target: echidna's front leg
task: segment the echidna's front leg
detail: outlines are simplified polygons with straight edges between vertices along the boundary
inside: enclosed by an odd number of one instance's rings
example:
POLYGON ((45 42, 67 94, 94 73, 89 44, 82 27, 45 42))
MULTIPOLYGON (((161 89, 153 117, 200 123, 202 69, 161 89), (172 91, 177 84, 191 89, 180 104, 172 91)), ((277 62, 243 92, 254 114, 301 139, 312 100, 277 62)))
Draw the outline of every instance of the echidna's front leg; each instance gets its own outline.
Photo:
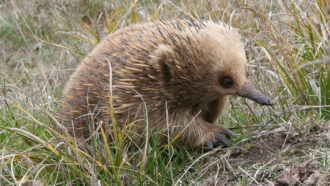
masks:
POLYGON ((190 142, 194 146, 206 146, 210 148, 213 148, 220 145, 227 146, 230 144, 227 140, 231 137, 235 135, 235 134, 226 128, 219 125, 212 124, 205 121, 200 117, 194 119, 194 121, 190 122, 189 126, 185 129, 184 135, 182 136, 181 141, 186 142, 190 142))
POLYGON ((216 99, 208 103, 208 105, 204 108, 202 112, 202 116, 204 120, 210 123, 215 123, 224 110, 227 104, 229 96, 223 96, 222 98, 216 99))
POLYGON ((221 144, 225 146, 229 145, 227 139, 235 135, 235 134, 228 129, 219 125, 215 124, 217 120, 223 111, 227 104, 228 100, 228 96, 225 96, 214 100, 203 106, 202 105, 198 105, 194 108, 193 113, 195 116, 200 111, 201 111, 200 115, 196 121, 189 126, 188 131, 188 137, 194 136, 194 139, 188 139, 188 141, 195 141, 194 145, 197 146, 205 145, 211 148, 215 147, 221 144))

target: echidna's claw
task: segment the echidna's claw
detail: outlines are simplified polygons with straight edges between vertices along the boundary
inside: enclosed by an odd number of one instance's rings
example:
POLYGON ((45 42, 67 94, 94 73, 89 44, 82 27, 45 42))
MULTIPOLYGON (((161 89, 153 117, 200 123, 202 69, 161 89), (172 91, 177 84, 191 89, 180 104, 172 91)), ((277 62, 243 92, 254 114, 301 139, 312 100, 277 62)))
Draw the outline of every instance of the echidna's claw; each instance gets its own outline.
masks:
POLYGON ((208 148, 213 149, 214 145, 213 147, 213 142, 209 141, 207 141, 206 144, 208 148))
POLYGON ((216 139, 206 141, 204 145, 211 149, 220 145, 223 145, 225 147, 229 147, 231 143, 230 142, 230 138, 236 136, 235 133, 234 133, 228 129, 224 128, 222 132, 217 134, 215 138, 216 139))
POLYGON ((225 136, 221 134, 221 135, 218 136, 217 139, 218 140, 220 141, 217 141, 217 146, 221 144, 222 144, 227 147, 229 146, 229 142, 227 142, 227 140, 225 136))
POLYGON ((224 131, 226 136, 230 138, 230 137, 234 137, 237 135, 228 129, 225 129, 224 131))

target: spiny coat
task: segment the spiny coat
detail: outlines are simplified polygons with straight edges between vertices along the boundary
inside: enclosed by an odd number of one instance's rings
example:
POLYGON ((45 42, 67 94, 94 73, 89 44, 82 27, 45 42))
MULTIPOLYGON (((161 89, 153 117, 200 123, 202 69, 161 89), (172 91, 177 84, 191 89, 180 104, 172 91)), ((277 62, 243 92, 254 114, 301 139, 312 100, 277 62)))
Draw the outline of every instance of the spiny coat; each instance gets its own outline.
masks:
MULTIPOLYGON (((240 95, 254 100, 258 102, 257 98, 253 98, 242 90, 247 85, 247 78, 246 57, 240 35, 234 30, 223 24, 204 20, 183 20, 177 19, 172 21, 138 24, 124 28, 108 36, 83 61, 71 77, 66 86, 63 95, 61 118, 64 125, 75 137, 89 137, 91 124, 103 123, 110 131, 112 126, 110 105, 109 101, 112 94, 114 113, 118 126, 134 122, 136 133, 141 134, 144 126, 145 115, 147 118, 149 129, 160 131, 173 137, 184 129, 184 131, 178 141, 195 146, 206 145, 212 147, 221 143, 226 144, 225 136, 233 136, 232 132, 222 126, 214 124, 226 105, 229 95, 240 95)), ((253 89, 254 97, 260 96, 265 99, 260 93, 253 89)))

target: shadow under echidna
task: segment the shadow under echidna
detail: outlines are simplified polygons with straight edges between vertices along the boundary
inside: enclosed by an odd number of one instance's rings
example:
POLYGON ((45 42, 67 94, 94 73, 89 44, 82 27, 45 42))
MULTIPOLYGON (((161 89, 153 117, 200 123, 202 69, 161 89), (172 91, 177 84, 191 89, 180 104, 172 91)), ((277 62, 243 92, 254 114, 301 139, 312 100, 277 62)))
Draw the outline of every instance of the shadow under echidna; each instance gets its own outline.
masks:
POLYGON ((148 116, 148 126, 151 130, 164 131, 164 136, 172 138, 181 131, 182 135, 177 139, 178 143, 195 146, 206 145, 211 148, 221 144, 228 145, 226 138, 234 136, 233 132, 215 123, 225 108, 229 96, 234 95, 250 99, 262 105, 272 105, 272 101, 253 87, 249 82, 247 78, 246 56, 240 35, 233 29, 223 24, 205 20, 186 20, 176 19, 170 21, 139 24, 121 29, 105 38, 83 61, 71 77, 67 84, 63 93, 61 116, 62 123, 71 134, 82 139, 90 136, 89 123, 97 124, 102 122, 106 129, 111 131, 112 124, 109 103, 111 92, 113 103, 113 109, 117 123, 119 127, 129 123, 134 123, 134 132, 142 134, 144 129, 145 110, 148 116))

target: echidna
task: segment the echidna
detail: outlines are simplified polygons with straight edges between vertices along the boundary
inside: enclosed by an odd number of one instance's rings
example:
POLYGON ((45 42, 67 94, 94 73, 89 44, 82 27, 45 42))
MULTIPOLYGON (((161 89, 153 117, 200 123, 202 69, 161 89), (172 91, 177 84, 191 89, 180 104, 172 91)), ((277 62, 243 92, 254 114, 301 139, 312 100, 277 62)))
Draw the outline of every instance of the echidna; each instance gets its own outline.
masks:
POLYGON ((133 25, 119 30, 105 38, 83 61, 71 77, 64 90, 61 113, 63 125, 74 135, 80 137, 88 137, 90 133, 89 123, 101 123, 111 129, 112 121, 110 114, 109 99, 112 94, 113 106, 116 123, 120 126, 134 122, 137 133, 144 129, 144 120, 148 119, 148 127, 153 130, 162 131, 172 137, 184 130, 177 141, 194 146, 206 145, 212 147, 221 144, 228 145, 225 136, 229 137, 235 135, 231 131, 215 123, 226 105, 229 95, 236 95, 248 98, 262 105, 272 105, 272 101, 267 97, 256 90, 249 82, 247 78, 246 56, 241 38, 238 32, 222 23, 204 20, 177 20, 133 25))

